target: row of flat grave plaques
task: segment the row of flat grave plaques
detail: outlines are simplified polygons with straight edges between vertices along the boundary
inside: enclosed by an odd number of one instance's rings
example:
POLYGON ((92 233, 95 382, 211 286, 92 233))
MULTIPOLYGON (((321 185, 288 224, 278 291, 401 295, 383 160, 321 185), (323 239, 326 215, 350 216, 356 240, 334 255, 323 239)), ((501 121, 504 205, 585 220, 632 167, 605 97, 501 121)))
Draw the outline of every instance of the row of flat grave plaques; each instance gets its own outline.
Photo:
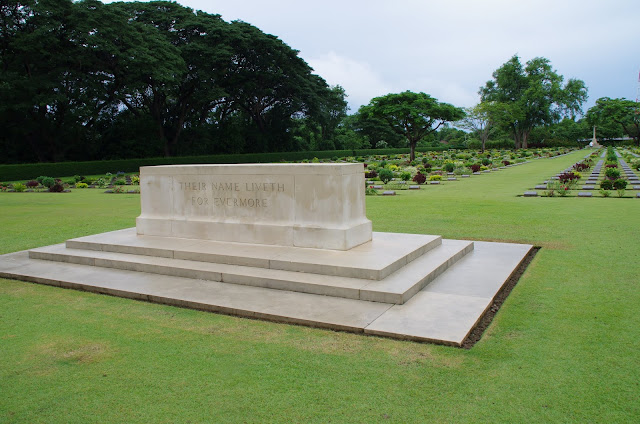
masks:
MULTIPOLYGON (((600 174, 603 163, 600 159, 593 169, 590 175, 587 179, 585 185, 583 185, 582 190, 595 190, 600 174)), ((590 193, 586 193, 582 192, 577 194, 580 197, 590 197, 593 195, 590 193)))
MULTIPOLYGON (((587 180, 587 184, 581 189, 586 190, 590 190, 594 189, 600 170, 603 161, 599 161, 589 178, 587 180)), ((572 171, 574 168, 570 167, 553 176, 548 180, 546 180, 541 184, 535 186, 534 189, 537 190, 545 190, 549 187, 547 185, 550 180, 559 180, 560 175, 572 171)), ((537 191, 527 191, 524 193, 524 197, 534 197, 538 196, 537 191)), ((590 156, 591 155, 586 155, 585 159, 590 156)), ((589 197, 590 193, 589 196, 580 196, 583 197, 589 197)))

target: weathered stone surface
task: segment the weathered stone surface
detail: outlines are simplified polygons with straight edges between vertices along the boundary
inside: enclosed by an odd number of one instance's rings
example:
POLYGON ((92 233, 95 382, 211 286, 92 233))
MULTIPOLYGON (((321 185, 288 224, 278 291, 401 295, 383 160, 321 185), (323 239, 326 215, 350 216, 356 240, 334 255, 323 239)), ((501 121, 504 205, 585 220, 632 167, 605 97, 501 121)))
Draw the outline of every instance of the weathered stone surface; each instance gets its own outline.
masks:
POLYGON ((538 196, 538 195, 537 191, 525 191, 524 193, 524 197, 534 197, 538 196))
MULTIPOLYGON (((496 294, 529 251, 532 246, 516 244, 473 242, 480 248, 470 251, 453 264, 449 264, 446 272, 438 271, 437 263, 447 264, 446 254, 436 261, 426 255, 412 261, 401 274, 390 275, 398 282, 391 284, 391 280, 369 283, 363 291, 348 283, 341 284, 338 279, 332 281, 338 293, 357 293, 382 299, 382 292, 392 300, 404 293, 416 292, 403 305, 360 299, 268 288, 268 282, 261 286, 228 283, 223 281, 212 281, 68 262, 60 262, 29 258, 27 252, 19 252, 0 256, 0 277, 13 278, 45 284, 216 312, 345 331, 374 334, 397 338, 460 345, 482 316, 496 294), (414 274, 424 273, 426 269, 431 269, 430 277, 416 285, 408 284, 414 274)), ((464 241, 445 241, 441 248, 459 251, 464 241)), ((104 256, 105 261, 117 260, 115 255, 106 260, 110 252, 93 251, 95 259, 104 256)), ((321 283, 333 279, 325 277, 317 278, 317 290, 324 290, 321 283)), ((51 252, 65 248, 62 245, 48 247, 51 252)), ((297 272, 289 275, 304 278, 305 274, 297 272)), ((314 291, 314 284, 309 280, 307 286, 314 291)), ((256 271, 255 283, 259 283, 261 279, 256 271)), ((212 265, 202 262, 203 268, 212 265)), ((163 261, 156 261, 162 267, 163 261)))
POLYGON ((389 196, 395 196, 396 194, 396 192, 392 190, 387 190, 382 193, 382 195, 389 196))
POLYGON ((578 197, 592 197, 592 193, 590 192, 579 192, 578 195, 578 197))
POLYGON ((141 215, 136 219, 137 234, 254 243, 346 250, 371 240, 371 222, 365 217, 363 164, 252 164, 248 165, 178 165, 141 167, 141 215))

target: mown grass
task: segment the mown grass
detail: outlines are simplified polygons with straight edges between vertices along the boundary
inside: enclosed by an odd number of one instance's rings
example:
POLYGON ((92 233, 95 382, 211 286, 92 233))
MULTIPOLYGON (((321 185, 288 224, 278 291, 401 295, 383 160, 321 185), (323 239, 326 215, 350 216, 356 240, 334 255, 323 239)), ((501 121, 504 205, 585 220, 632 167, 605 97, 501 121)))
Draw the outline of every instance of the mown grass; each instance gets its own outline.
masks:
MULTIPOLYGON (((413 191, 402 190, 396 197, 368 196, 367 213, 377 231, 440 234, 448 238, 523 242, 543 246, 479 343, 470 350, 391 340, 231 317, 9 280, 0 280, 0 421, 11 422, 517 422, 636 422, 640 416, 640 298, 639 281, 640 199, 596 198, 521 198, 519 194, 584 156, 580 151, 561 158, 540 160, 518 167, 413 191)), ((76 191, 68 194, 0 193, 1 248, 3 253, 59 242, 67 238, 132 226, 139 211, 138 195, 105 195, 98 191, 76 191)))

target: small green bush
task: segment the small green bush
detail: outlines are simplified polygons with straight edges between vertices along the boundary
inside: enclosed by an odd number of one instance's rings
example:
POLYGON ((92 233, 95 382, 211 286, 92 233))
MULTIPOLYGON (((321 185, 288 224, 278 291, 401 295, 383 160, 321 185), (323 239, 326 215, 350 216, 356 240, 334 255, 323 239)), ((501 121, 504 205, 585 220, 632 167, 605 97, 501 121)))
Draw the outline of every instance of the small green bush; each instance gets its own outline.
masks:
POLYGON ((410 180, 412 176, 410 172, 408 171, 403 171, 402 173, 401 171, 400 178, 404 181, 408 181, 410 180))
POLYGON ((380 180, 385 184, 387 184, 393 177, 393 172, 386 168, 384 168, 380 170, 379 175, 380 180))
POLYGON ((442 176, 440 175, 432 175, 429 177, 429 181, 440 181, 442 180, 442 176))
POLYGON ((50 189, 55 183, 55 179, 51 177, 43 177, 42 181, 39 182, 44 186, 50 189))
POLYGON ((25 191, 27 187, 25 184, 21 183, 16 183, 14 184, 13 185, 13 190, 16 192, 23 192, 25 191))
POLYGON ((78 188, 87 188, 88 186, 88 184, 86 183, 85 183, 80 182, 76 183, 75 187, 78 188))
POLYGON ((611 179, 617 179, 621 176, 620 171, 618 168, 606 168, 605 172, 605 176, 611 179))
POLYGON ((600 184, 600 188, 603 190, 612 190, 613 188, 613 181, 609 180, 602 180, 600 184))
POLYGON ((627 181, 623 179, 618 179, 614 181, 613 182, 613 187, 617 190, 622 190, 626 189, 627 185, 627 181))

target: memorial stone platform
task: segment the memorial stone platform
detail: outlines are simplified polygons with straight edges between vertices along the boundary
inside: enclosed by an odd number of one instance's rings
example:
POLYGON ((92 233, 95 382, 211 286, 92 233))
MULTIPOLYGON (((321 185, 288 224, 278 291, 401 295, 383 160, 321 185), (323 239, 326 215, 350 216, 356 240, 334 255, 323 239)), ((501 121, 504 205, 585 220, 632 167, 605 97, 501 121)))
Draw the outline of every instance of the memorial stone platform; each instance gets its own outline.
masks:
POLYGON ((205 165, 141 168, 142 211, 133 228, 73 239, 60 244, 0 256, 0 276, 180 306, 291 323, 407 339, 461 345, 491 305, 494 297, 528 254, 531 245, 448 240, 432 235, 384 233, 372 232, 364 207, 364 171, 361 164, 311 164, 305 165, 205 165))

